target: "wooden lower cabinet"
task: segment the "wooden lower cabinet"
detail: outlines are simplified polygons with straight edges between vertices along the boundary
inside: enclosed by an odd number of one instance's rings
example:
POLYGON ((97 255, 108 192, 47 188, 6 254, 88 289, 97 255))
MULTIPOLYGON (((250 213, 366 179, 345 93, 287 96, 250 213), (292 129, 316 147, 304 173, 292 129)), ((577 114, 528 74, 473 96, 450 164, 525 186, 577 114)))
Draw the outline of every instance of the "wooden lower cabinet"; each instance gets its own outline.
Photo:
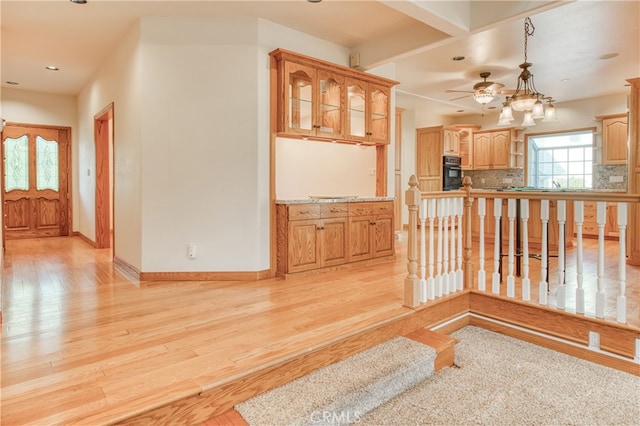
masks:
POLYGON ((326 203, 292 204, 277 204, 278 237, 277 246, 277 271, 280 275, 313 270, 394 254, 394 230, 393 201, 374 202, 326 203))
MULTIPOLYGON (((582 230, 583 236, 593 238, 598 238, 599 231, 597 221, 597 201, 584 201, 584 220, 582 230)), ((610 239, 615 239, 619 238, 619 233, 617 215, 617 203, 613 202, 606 202, 606 221, 604 229, 604 237, 610 239)))
POLYGON ((393 214, 393 202, 377 202, 375 203, 351 203, 349 209, 349 261, 352 262, 378 257, 392 255, 394 251, 393 214))
MULTIPOLYGON (((533 248, 541 247, 542 243, 542 223, 540 219, 541 200, 529 200, 529 209, 528 232, 529 246, 533 248)), ((551 199, 549 209, 548 235, 549 251, 557 251, 559 242, 559 229, 557 215, 557 201, 551 199)), ((486 213, 484 225, 485 235, 485 241, 489 243, 493 243, 495 239, 494 198, 486 198, 486 213)), ((574 214, 573 207, 573 202, 567 201, 566 206, 565 239, 565 247, 573 247, 574 214)), ((505 247, 508 247, 509 226, 509 222, 507 214, 507 199, 502 199, 501 205, 502 207, 501 219, 502 237, 502 242, 505 247)), ((480 219, 478 214, 477 198, 472 205, 472 239, 477 241, 479 238, 480 219)), ((514 219, 514 234, 516 224, 514 219)))

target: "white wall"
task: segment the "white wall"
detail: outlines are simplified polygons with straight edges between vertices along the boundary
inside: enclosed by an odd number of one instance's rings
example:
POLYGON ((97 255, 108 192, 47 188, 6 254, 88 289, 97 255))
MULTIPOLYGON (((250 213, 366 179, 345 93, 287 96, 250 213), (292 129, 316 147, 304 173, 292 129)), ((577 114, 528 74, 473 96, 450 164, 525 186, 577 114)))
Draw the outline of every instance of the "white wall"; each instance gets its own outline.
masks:
POLYGON ((78 230, 88 238, 95 239, 95 167, 94 116, 110 104, 114 103, 114 179, 115 183, 114 204, 115 255, 139 270, 142 266, 142 235, 141 222, 142 200, 141 177, 141 158, 140 85, 141 75, 139 43, 139 27, 137 23, 118 44, 116 50, 107 56, 91 80, 78 95, 78 190, 80 197, 78 230))

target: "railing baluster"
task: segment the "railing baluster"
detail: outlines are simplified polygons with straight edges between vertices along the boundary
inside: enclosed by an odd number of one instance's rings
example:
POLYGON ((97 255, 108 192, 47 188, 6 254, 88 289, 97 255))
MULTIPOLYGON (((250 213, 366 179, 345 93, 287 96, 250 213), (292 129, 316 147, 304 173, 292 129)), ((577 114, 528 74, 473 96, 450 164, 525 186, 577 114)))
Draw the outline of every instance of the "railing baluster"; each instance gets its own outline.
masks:
POLYGON ((596 298, 596 309, 595 316, 599 318, 604 318, 605 293, 604 288, 604 229, 606 222, 606 202, 598 201, 597 206, 598 241, 597 289, 596 298))
POLYGON ((442 276, 443 260, 443 223, 444 201, 443 199, 438 199, 437 204, 438 229, 437 250, 437 272, 435 284, 435 293, 436 297, 441 297, 443 290, 442 276))
POLYGON ((565 309, 566 299, 565 266, 565 234, 566 212, 566 200, 558 200, 557 203, 558 237, 558 264, 557 268, 558 274, 558 289, 556 295, 557 300, 556 304, 559 309, 565 309))
POLYGON ((501 260, 500 255, 501 251, 500 228, 500 220, 502 212, 502 199, 498 198, 494 198, 494 217, 495 221, 494 244, 494 270, 492 278, 492 294, 499 294, 500 290, 499 288, 501 279, 499 269, 501 260))
POLYGON ((577 286, 576 291, 576 312, 583 315, 585 311, 585 306, 583 282, 583 238, 584 206, 584 201, 574 201, 574 210, 577 240, 576 259, 577 286))
POLYGON ((442 286, 442 290, 443 294, 448 295, 449 293, 449 227, 450 203, 448 198, 444 198, 443 201, 444 232, 443 239, 443 265, 442 286))
POLYGON ((428 200, 428 207, 427 212, 429 220, 429 276, 427 280, 427 298, 431 300, 435 299, 435 290, 434 267, 434 243, 435 239, 434 230, 434 221, 436 217, 436 198, 432 198, 428 200))
POLYGON ((463 259, 463 247, 462 249, 463 241, 462 237, 463 233, 463 225, 462 220, 464 199, 460 197, 456 199, 456 206, 457 224, 458 222, 457 231, 458 240, 457 247, 457 259, 456 282, 456 289, 461 291, 464 287, 464 276, 462 267, 463 259))
POLYGON ((529 199, 522 199, 520 202, 520 207, 522 226, 522 240, 523 250, 522 254, 523 266, 522 295, 523 301, 530 301, 530 292, 529 265, 528 229, 529 209, 529 199))
POLYGON ((627 215, 627 203, 618 203, 618 214, 619 244, 618 270, 619 280, 619 294, 617 300, 617 321, 621 323, 626 323, 626 297, 625 293, 626 289, 626 237, 627 215))
POLYGON ((486 198, 479 198, 478 201, 479 229, 479 260, 478 283, 478 289, 482 291, 486 291, 486 283, 485 260, 485 236, 484 223, 486 212, 486 198))
POLYGON ((420 282, 419 299, 422 304, 427 301, 426 279, 426 231, 427 207, 428 199, 422 199, 419 210, 420 232, 421 237, 420 240, 420 282))
POLYGON ((515 295, 514 261, 515 241, 515 228, 514 226, 516 214, 516 199, 510 198, 507 203, 507 212, 509 224, 508 257, 508 265, 507 288, 507 297, 514 297, 515 295))
POLYGON ((548 303, 548 291, 547 272, 548 250, 547 243, 548 235, 548 231, 547 227, 549 219, 549 200, 541 200, 541 209, 540 218, 542 223, 541 270, 541 280, 539 286, 539 303, 546 306, 548 303))
POLYGON ((448 281, 449 281, 449 292, 453 294, 456 290, 456 273, 455 271, 456 267, 455 263, 456 255, 456 211, 456 198, 450 198, 449 201, 450 227, 450 269, 448 281))

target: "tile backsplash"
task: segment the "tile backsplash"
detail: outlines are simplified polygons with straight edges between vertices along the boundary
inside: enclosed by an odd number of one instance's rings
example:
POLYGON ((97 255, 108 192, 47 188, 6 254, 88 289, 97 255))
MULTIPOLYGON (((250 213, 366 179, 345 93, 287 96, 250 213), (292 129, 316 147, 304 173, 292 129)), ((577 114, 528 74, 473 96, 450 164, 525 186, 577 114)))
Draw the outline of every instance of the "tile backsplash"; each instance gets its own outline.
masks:
POLYGON ((463 172, 463 175, 471 177, 472 181, 472 187, 477 189, 484 188, 511 187, 520 187, 524 186, 524 173, 523 169, 507 169, 503 170, 468 170, 463 172))
POLYGON ((594 189, 608 189, 627 190, 627 165, 594 165, 594 189))
MULTIPOLYGON (((525 186, 524 169, 506 169, 504 170, 468 170, 463 172, 463 176, 470 176, 472 180, 472 188, 517 187, 525 186)), ((627 190, 627 165, 594 165, 594 189, 602 189, 627 190)))

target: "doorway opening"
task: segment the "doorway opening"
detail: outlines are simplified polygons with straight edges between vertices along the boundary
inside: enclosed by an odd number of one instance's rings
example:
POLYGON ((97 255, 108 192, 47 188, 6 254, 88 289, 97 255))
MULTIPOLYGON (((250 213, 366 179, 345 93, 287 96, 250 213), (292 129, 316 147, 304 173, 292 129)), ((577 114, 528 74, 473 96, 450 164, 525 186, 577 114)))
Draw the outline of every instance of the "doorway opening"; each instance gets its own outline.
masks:
POLYGON ((114 106, 112 102, 94 117, 95 161, 95 242, 96 248, 112 248, 112 253, 115 253, 114 249, 114 201, 113 196, 114 192, 113 159, 114 151, 113 134, 114 125, 113 120, 114 106))
POLYGON ((2 131, 3 172, 2 190, 3 239, 14 239, 65 236, 69 235, 71 224, 71 151, 70 147, 71 131, 69 127, 14 123, 8 123, 2 131))

